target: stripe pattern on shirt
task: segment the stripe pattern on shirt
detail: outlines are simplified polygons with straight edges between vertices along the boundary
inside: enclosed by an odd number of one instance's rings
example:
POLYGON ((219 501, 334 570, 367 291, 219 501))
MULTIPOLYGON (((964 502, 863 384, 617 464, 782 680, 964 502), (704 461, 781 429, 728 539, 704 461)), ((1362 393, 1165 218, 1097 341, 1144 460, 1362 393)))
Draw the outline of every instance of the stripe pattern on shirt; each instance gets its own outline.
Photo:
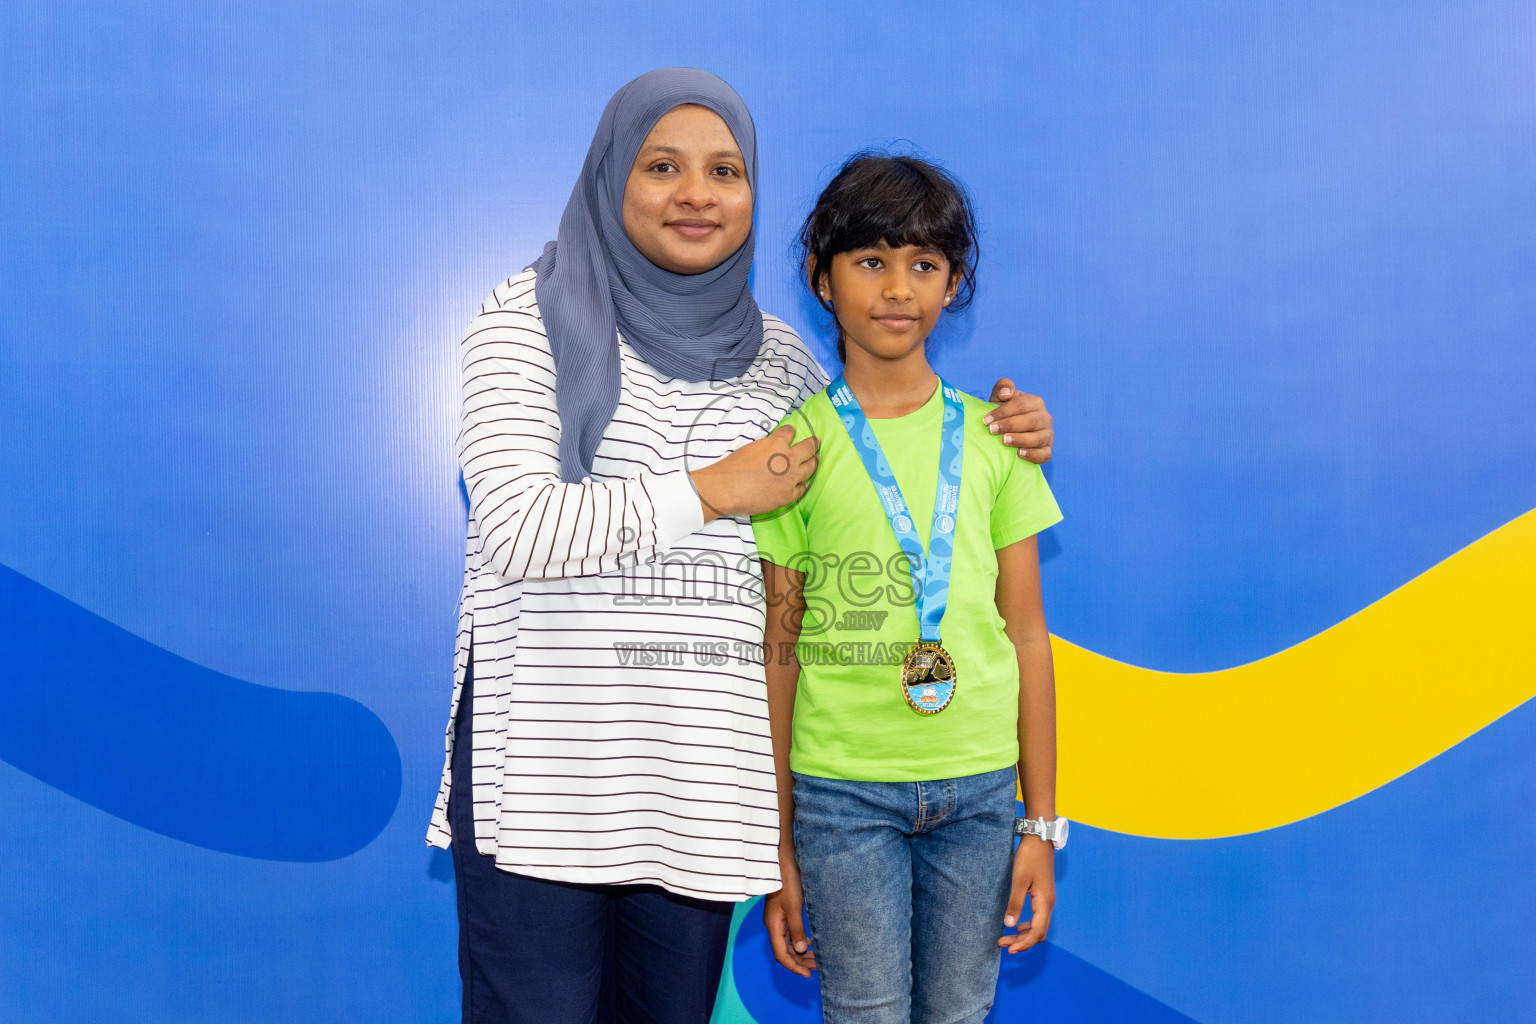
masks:
POLYGON ((505 869, 540 878, 592 884, 656 884, 685 895, 735 901, 777 889, 777 811, 761 650, 764 620, 761 573, 749 522, 723 517, 706 524, 688 474, 765 435, 789 410, 825 386, 826 375, 789 326, 765 313, 763 345, 748 372, 725 382, 688 382, 661 375, 620 338, 621 395, 585 481, 566 485, 560 478, 554 364, 538 311, 532 270, 509 279, 488 297, 461 344, 463 382, 459 455, 471 504, 445 768, 428 835, 431 844, 446 847, 454 718, 471 649, 475 665, 471 754, 476 847, 505 869))

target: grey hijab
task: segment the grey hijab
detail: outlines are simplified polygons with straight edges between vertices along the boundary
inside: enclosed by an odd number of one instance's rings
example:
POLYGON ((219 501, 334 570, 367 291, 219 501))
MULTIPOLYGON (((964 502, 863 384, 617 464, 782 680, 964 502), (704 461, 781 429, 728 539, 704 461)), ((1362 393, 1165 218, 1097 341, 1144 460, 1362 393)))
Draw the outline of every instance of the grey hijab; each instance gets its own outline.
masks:
POLYGON ((763 320, 748 287, 755 238, 750 231, 742 246, 719 266, 698 275, 680 275, 655 266, 630 242, 622 224, 622 204, 627 175, 648 132, 665 113, 682 104, 700 104, 719 114, 733 134, 747 164, 748 181, 755 195, 758 183, 754 125, 744 103, 730 86, 714 75, 697 69, 671 68, 648 72, 625 85, 611 98, 602 115, 579 178, 561 218, 557 236, 531 266, 537 271, 536 295, 556 367, 556 404, 561 418, 560 461, 563 481, 576 483, 590 472, 594 452, 616 409, 620 391, 619 331, 646 363, 666 375, 690 381, 723 380, 744 373, 759 351, 763 320))

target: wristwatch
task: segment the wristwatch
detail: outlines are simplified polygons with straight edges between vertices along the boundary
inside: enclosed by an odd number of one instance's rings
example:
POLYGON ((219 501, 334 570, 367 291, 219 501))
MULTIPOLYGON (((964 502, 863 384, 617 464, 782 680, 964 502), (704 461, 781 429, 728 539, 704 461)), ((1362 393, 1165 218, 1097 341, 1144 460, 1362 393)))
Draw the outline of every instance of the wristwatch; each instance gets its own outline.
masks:
POLYGON ((1014 832, 1016 836, 1032 835, 1051 843, 1056 850, 1061 850, 1067 843, 1069 827, 1069 821, 1064 817, 1058 817, 1053 821, 1047 821, 1043 818, 1033 819, 1019 817, 1015 819, 1014 832))

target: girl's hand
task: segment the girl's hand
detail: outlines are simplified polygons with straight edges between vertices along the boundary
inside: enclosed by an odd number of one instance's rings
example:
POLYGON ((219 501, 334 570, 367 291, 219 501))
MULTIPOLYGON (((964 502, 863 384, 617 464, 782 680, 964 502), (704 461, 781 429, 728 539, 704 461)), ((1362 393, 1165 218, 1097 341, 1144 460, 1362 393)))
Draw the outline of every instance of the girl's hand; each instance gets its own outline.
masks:
POLYGON ((1026 950, 1045 938, 1056 899, 1054 880, 1054 846, 1033 836, 1025 836, 1021 840, 1014 856, 1010 897, 1004 921, 1005 929, 1018 923, 1017 936, 1004 935, 997 942, 1011 954, 1026 950), (1031 898, 1032 918, 1027 922, 1019 921, 1026 894, 1031 898))
POLYGON ((1017 390, 1010 379, 999 379, 994 388, 989 401, 1002 404, 983 419, 993 433, 1002 435, 1003 443, 1018 450, 1021 457, 1038 464, 1047 462, 1051 459, 1054 436, 1051 416, 1041 398, 1017 390))
POLYGON ((711 465, 690 474, 704 510, 706 522, 721 516, 748 516, 771 511, 789 504, 803 495, 816 468, 819 440, 813 435, 791 445, 794 428, 786 423, 765 437, 750 443, 711 465))
POLYGON ((765 897, 763 909, 765 924, 775 958, 785 968, 802 977, 809 978, 816 965, 816 957, 807 940, 803 923, 803 893, 798 869, 791 854, 780 853, 782 886, 780 890, 765 897))

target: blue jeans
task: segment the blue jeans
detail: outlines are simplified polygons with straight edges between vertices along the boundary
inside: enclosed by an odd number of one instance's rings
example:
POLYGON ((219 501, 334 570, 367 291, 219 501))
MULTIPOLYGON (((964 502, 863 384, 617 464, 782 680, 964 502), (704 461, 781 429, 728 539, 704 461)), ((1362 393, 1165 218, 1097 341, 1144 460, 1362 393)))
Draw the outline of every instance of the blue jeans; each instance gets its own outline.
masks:
POLYGON ((979 775, 921 783, 847 781, 794 774, 795 847, 819 969, 824 1021, 831 1024, 981 1024, 994 1000, 1011 874, 1016 771, 1012 766, 979 775))

